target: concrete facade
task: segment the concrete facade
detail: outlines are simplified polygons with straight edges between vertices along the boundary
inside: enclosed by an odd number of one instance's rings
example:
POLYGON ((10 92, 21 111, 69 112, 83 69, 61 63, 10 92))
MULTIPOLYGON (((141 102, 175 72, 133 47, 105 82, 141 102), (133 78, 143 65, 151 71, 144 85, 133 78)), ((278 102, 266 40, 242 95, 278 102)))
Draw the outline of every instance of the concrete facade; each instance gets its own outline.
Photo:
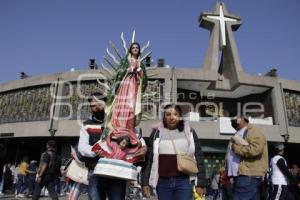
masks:
MULTIPOLYGON (((253 76, 245 74, 238 75, 243 78, 238 87, 231 91, 215 91, 215 94, 228 96, 243 85, 249 86, 262 87, 264 90, 271 89, 272 101, 268 103, 272 104, 274 115, 274 125, 259 125, 264 131, 270 141, 282 141, 281 135, 286 134, 290 134, 290 142, 300 143, 300 136, 296 133, 300 132, 300 127, 295 127, 289 126, 284 114, 286 112, 284 106, 284 99, 282 90, 286 89, 300 92, 300 83, 292 81, 280 79, 275 77, 253 76)), ((177 69, 173 70, 170 68, 156 68, 155 73, 159 75, 156 78, 165 80, 165 85, 164 92, 165 98, 175 102, 178 99, 170 99, 177 96, 177 90, 171 91, 171 85, 175 86, 182 83, 187 80, 189 81, 191 85, 195 85, 199 82, 213 83, 215 75, 210 72, 205 70, 189 69, 177 69), (172 75, 172 70, 174 74, 172 75)), ((1 94, 17 89, 25 89, 28 87, 35 87, 41 85, 49 85, 49 86, 59 78, 64 81, 76 82, 81 74, 85 74, 86 78, 83 80, 91 80, 94 78, 88 76, 91 74, 97 74, 100 72, 93 70, 86 70, 88 71, 68 72, 59 74, 23 79, 0 85, 0 90, 1 94)), ((0 134, 10 133, 14 133, 14 137, 38 137, 49 136, 49 121, 35 121, 31 122, 9 123, 0 124, 0 134)), ((220 135, 218 122, 206 122, 201 121, 197 122, 192 122, 194 127, 199 127, 199 130, 205 130, 199 136, 200 138, 211 139, 228 139, 228 136, 220 135)), ((55 136, 78 136, 79 123, 75 120, 59 120, 58 129, 55 136)), ((151 126, 147 126, 155 121, 142 122, 141 126, 144 130, 145 136, 148 136, 151 126)), ((253 92, 249 90, 249 95, 253 92)))

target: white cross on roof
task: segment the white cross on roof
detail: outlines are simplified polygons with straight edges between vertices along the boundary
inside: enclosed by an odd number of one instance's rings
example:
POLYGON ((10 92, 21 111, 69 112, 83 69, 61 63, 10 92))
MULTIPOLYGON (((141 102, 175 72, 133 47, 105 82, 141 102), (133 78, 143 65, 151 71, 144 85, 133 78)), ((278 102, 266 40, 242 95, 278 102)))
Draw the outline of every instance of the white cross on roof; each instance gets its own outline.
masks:
POLYGON ((220 49, 221 49, 226 46, 226 34, 225 29, 226 23, 224 22, 229 21, 234 21, 234 22, 238 21, 238 20, 234 18, 226 17, 224 16, 223 9, 222 5, 220 5, 220 12, 219 16, 211 15, 207 15, 207 18, 216 19, 214 20, 219 20, 220 26, 220 39, 219 43, 220 49))

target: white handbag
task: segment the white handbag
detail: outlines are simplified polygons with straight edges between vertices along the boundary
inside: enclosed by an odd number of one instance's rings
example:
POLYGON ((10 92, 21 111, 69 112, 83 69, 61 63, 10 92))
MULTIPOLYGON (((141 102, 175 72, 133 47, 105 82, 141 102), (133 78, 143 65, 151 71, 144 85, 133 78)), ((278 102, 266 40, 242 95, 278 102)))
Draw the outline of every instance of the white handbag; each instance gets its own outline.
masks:
POLYGON ((68 166, 66 176, 67 177, 76 182, 81 183, 87 185, 88 185, 88 170, 85 166, 84 163, 79 163, 75 160, 72 160, 71 164, 68 166))

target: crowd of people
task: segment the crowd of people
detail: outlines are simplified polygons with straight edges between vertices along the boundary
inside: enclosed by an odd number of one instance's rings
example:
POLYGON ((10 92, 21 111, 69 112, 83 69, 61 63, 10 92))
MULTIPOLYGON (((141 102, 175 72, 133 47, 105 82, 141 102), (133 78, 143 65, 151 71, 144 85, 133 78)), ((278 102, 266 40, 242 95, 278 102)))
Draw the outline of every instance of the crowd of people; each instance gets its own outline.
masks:
MULTIPOLYGON (((8 194, 15 195, 15 198, 32 197, 34 193, 36 183, 39 181, 38 173, 39 169, 38 162, 35 160, 31 160, 29 163, 27 157, 24 157, 20 163, 16 165, 9 163, 5 163, 3 168, 2 179, 0 185, 0 195, 8 194)), ((59 170, 53 174, 55 174, 53 184, 54 191, 59 195, 65 195, 68 191, 68 182, 64 179, 64 175, 59 170)), ((40 194, 45 195, 49 195, 49 190, 45 188, 44 190, 39 192, 40 194)), ((61 166, 59 162, 59 167, 61 166)))
POLYGON ((229 143, 225 161, 219 171, 215 167, 209 179, 209 183, 208 190, 213 200, 221 199, 224 200, 247 200, 296 200, 300 199, 300 174, 298 165, 296 164, 289 165, 284 155, 284 151, 285 147, 283 143, 278 143, 274 145, 275 154, 269 159, 266 140, 261 132, 250 124, 247 118, 239 117, 232 120, 232 125, 237 131, 229 143))
POLYGON ((56 143, 53 139, 47 142, 46 149, 41 155, 39 162, 33 160, 29 163, 26 157, 15 167, 9 163, 5 163, 1 185, 1 193, 12 192, 18 199, 27 196, 35 200, 39 199, 45 187, 53 200, 57 200, 60 193, 67 192, 69 200, 77 200, 81 193, 87 192, 89 199, 94 200, 114 200, 133 199, 127 194, 131 185, 140 184, 140 192, 147 198, 155 194, 159 200, 176 200, 203 199, 211 196, 213 200, 221 199, 226 200, 276 200, 299 199, 299 168, 295 164, 290 171, 288 163, 284 156, 284 144, 275 145, 276 153, 269 161, 268 148, 268 143, 263 133, 249 122, 246 117, 240 116, 231 120, 232 127, 236 129, 236 133, 230 140, 224 163, 221 169, 214 168, 208 180, 205 171, 204 157, 201 145, 196 132, 184 118, 180 105, 168 104, 163 107, 162 121, 155 125, 147 142, 142 137, 136 129, 141 116, 141 94, 147 85, 147 77, 145 69, 140 59, 140 47, 138 43, 132 43, 126 56, 121 62, 112 88, 106 96, 98 92, 91 94, 88 99, 92 115, 83 123, 79 133, 78 144, 72 148, 71 160, 79 165, 83 164, 82 169, 87 171, 86 176, 75 180, 68 176, 69 165, 63 168, 61 159, 57 152, 56 143), (94 172, 102 157, 125 161, 141 168, 141 173, 137 183, 121 178, 109 176, 102 176, 94 172))

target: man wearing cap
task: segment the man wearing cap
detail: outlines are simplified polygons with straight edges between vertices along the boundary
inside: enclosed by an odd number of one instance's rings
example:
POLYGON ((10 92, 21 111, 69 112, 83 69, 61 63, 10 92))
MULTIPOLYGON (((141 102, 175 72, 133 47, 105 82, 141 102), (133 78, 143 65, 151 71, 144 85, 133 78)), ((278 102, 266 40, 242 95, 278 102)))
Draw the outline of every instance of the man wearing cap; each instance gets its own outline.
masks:
POLYGON ((231 148, 235 154, 237 154, 240 158, 238 169, 238 176, 234 180, 234 200, 256 200, 259 195, 259 189, 261 185, 262 179, 267 171, 268 165, 268 148, 266 139, 264 135, 256 128, 250 124, 247 118, 243 117, 238 117, 232 121, 232 126, 238 131, 243 129, 243 138, 247 141, 247 145, 233 142, 231 148))
POLYGON ((80 130, 80 134, 78 146, 78 150, 81 156, 85 157, 82 158, 85 162, 86 167, 89 169, 89 177, 88 194, 90 199, 94 200, 105 199, 105 195, 100 197, 99 184, 99 178, 95 175, 92 174, 95 167, 99 158, 92 150, 93 145, 100 140, 103 129, 102 123, 104 123, 105 113, 104 108, 105 110, 105 99, 102 94, 98 93, 93 93, 88 99, 89 104, 92 114, 89 119, 84 122, 80 130))
POLYGON ((272 191, 271 200, 285 200, 287 199, 288 189, 288 184, 295 183, 295 180, 291 173, 289 172, 285 158, 283 157, 284 151, 284 146, 281 142, 275 145, 275 147, 276 155, 272 158, 270 164, 272 168, 272 172, 271 179, 273 187, 272 186, 272 191))

